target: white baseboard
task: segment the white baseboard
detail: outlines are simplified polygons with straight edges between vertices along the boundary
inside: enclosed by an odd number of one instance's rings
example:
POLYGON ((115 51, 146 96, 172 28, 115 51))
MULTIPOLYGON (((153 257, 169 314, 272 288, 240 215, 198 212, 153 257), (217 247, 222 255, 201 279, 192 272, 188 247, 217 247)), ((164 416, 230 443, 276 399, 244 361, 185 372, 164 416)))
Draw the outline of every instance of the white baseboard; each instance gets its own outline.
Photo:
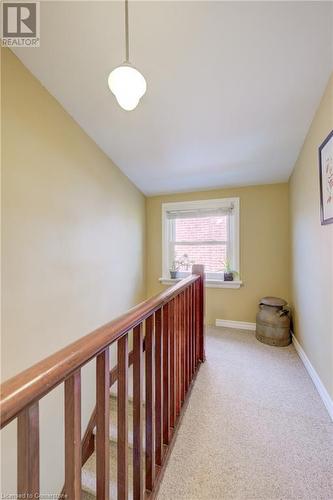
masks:
POLYGON ((292 339, 295 349, 303 363, 319 394, 333 422, 333 401, 328 393, 319 376, 309 360, 303 349, 299 343, 294 335, 292 333, 292 339))
POLYGON ((216 326, 232 328, 247 330, 255 331, 256 329, 256 324, 254 323, 248 322, 236 321, 230 320, 216 319, 216 326))
MULTIPOLYGON (((319 394, 333 422, 333 401, 322 382, 319 376, 309 360, 303 349, 299 343, 294 335, 292 333, 292 339, 295 349, 303 363, 319 394)), ((232 328, 255 331, 256 329, 256 323, 228 320, 216 319, 216 326, 232 328)))

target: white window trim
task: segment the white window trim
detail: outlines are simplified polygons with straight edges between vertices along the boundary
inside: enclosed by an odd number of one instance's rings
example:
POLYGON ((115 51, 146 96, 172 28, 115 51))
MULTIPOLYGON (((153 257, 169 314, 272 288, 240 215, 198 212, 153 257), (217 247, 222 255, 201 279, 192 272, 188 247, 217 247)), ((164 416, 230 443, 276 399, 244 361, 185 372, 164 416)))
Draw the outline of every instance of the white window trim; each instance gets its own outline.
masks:
POLYGON ((228 198, 180 202, 162 203, 162 277, 159 281, 164 284, 171 284, 177 282, 177 280, 171 280, 169 276, 169 245, 170 239, 169 237, 170 225, 167 220, 167 211, 176 210, 186 210, 200 208, 208 209, 221 208, 226 208, 233 204, 234 208, 232 215, 233 219, 229 229, 231 231, 230 238, 230 245, 235 245, 231 247, 232 263, 233 270, 237 271, 239 280, 230 282, 225 282, 224 280, 212 279, 206 280, 206 286, 221 288, 239 288, 243 282, 240 279, 239 238, 239 228, 240 200, 237 196, 232 198, 228 198))

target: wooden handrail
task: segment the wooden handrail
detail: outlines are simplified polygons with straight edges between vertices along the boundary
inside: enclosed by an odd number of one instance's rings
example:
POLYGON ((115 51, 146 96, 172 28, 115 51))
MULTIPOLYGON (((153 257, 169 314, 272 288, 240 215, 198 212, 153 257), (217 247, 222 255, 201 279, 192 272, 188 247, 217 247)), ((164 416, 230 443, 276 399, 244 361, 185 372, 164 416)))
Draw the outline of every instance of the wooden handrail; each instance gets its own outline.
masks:
POLYGON ((1 385, 1 394, 0 398, 1 410, 1 423, 0 428, 4 427, 24 409, 40 399, 109 346, 147 318, 162 306, 176 297, 188 287, 199 279, 199 275, 193 274, 161 293, 139 304, 112 321, 104 325, 34 365, 8 380, 1 385))
POLYGON ((116 484, 118 500, 127 500, 129 492, 129 460, 132 456, 132 484, 134 500, 154 500, 179 427, 179 423, 200 365, 205 359, 204 332, 204 267, 196 264, 192 269, 192 275, 160 294, 136 306, 123 315, 96 330, 7 381, 1 387, 1 428, 17 417, 17 494, 25 498, 40 498, 39 400, 63 382, 65 389, 64 413, 65 419, 65 483, 62 493, 73 500, 81 500, 81 467, 93 452, 96 458, 96 498, 109 499, 110 486, 109 463, 111 450, 110 446, 109 423, 110 387, 117 381, 117 453, 117 479, 116 484), (96 359, 96 405, 81 441, 81 368, 92 359, 96 359), (133 454, 128 453, 129 422, 128 399, 129 368, 133 364, 133 413, 130 417, 133 428, 133 454), (117 347, 117 365, 110 370, 109 361, 110 352, 109 347, 113 344, 117 347), (129 334, 133 329, 133 350, 129 352, 129 334), (145 411, 142 405, 145 391, 145 411))

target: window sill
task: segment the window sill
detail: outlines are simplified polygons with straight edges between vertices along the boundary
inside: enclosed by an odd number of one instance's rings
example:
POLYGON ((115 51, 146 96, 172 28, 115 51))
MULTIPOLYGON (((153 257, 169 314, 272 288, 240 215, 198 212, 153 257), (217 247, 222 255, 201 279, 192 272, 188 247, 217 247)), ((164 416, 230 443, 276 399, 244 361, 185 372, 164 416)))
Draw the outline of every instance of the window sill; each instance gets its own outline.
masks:
MULTIPOLYGON (((216 280, 208 279, 210 280, 205 280, 205 284, 206 288, 220 288, 239 289, 243 284, 243 282, 238 280, 230 281, 216 280)), ((184 278, 169 279, 171 278, 159 278, 159 282, 164 285, 173 285, 178 282, 182 280, 184 278)))

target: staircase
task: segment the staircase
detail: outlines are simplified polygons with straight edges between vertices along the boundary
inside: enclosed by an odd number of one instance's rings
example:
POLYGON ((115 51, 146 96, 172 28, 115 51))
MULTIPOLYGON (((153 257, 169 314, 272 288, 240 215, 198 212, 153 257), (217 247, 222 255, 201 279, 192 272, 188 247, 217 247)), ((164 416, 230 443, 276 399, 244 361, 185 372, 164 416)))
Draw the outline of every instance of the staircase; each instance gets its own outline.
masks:
POLYGON ((64 459, 65 483, 62 491, 70 500, 93 499, 143 500, 155 497, 176 436, 179 423, 200 365, 205 359, 204 318, 204 267, 197 265, 192 267, 192 274, 165 291, 143 302, 117 318, 3 383, 1 387, 1 429, 17 419, 17 493, 22 498, 40 498, 40 458, 39 401, 63 382, 65 399, 64 404, 65 453, 64 459), (81 436, 81 368, 93 360, 96 361, 96 405, 83 436, 81 436), (110 345, 117 345, 117 363, 110 372, 110 345), (129 400, 128 384, 129 366, 133 366, 133 400, 129 400), (110 389, 117 382, 117 397, 110 389), (128 350, 130 335, 133 342, 133 351, 128 350))
MULTIPOLYGON (((117 498, 117 412, 117 399, 115 395, 110 395, 110 416, 109 431, 110 445, 109 458, 110 470, 110 489, 109 494, 110 498, 117 498)), ((96 450, 82 467, 82 474, 81 478, 82 482, 82 500, 92 500, 96 498, 96 450)), ((132 500, 133 496, 133 416, 133 401, 129 398, 128 405, 128 424, 128 477, 128 499, 132 500)), ((143 450, 145 446, 145 435, 143 432, 143 450)), ((96 434, 96 426, 93 431, 94 437, 96 434)), ((143 460, 142 467, 144 468, 145 465, 143 460)))

